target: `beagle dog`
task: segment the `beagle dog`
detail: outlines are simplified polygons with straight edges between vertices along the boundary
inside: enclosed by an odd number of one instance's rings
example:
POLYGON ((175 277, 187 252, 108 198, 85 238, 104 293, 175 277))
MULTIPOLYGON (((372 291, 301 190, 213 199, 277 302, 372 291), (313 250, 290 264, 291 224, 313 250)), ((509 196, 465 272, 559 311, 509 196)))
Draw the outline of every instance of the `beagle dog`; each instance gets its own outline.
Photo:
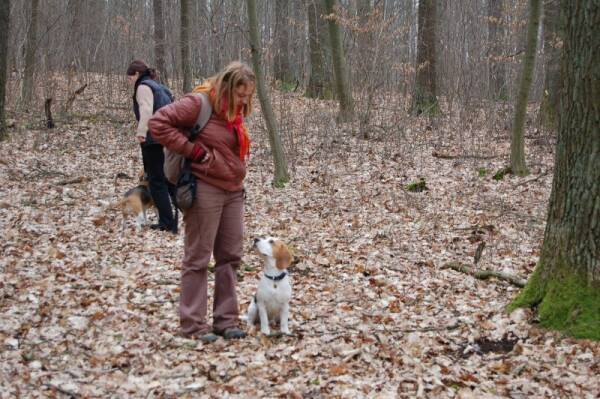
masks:
POLYGON ((149 188, 149 182, 143 171, 140 174, 138 186, 132 188, 128 190, 120 201, 112 206, 121 210, 123 219, 122 229, 125 230, 126 222, 126 218, 131 215, 136 217, 136 228, 139 232, 143 225, 147 224, 147 217, 146 213, 149 208, 154 207, 154 203, 149 188))
POLYGON ((247 320, 249 326, 253 326, 260 320, 260 331, 266 335, 270 335, 270 321, 279 322, 281 333, 290 334, 288 325, 289 311, 289 302, 291 298, 292 290, 287 269, 292 262, 292 256, 286 245, 281 241, 272 237, 255 238, 253 247, 264 260, 264 272, 259 281, 256 293, 248 307, 247 320))

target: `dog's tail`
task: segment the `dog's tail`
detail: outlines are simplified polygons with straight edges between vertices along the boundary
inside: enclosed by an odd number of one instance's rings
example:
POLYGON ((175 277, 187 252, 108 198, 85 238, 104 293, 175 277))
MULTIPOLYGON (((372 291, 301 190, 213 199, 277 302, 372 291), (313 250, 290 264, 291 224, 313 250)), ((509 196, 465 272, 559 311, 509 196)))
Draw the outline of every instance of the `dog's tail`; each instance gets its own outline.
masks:
POLYGON ((121 211, 129 199, 125 197, 117 201, 113 202, 109 204, 104 208, 104 212, 112 211, 121 209, 121 211))
MULTIPOLYGON (((124 198, 114 201, 104 205, 104 207, 100 209, 96 214, 100 217, 111 215, 114 215, 115 212, 125 214, 126 212, 128 200, 125 196, 124 198)), ((113 216, 108 216, 111 217, 113 216)))

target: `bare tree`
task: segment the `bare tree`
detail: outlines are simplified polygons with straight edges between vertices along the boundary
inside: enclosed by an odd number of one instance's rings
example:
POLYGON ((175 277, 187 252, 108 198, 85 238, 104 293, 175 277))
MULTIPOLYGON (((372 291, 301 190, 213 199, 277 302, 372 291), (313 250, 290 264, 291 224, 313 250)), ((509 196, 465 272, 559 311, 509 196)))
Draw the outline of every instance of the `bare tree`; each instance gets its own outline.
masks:
POLYGON ((326 63, 324 54, 326 45, 325 39, 321 27, 325 24, 320 17, 324 10, 323 5, 321 0, 306 0, 306 5, 308 24, 310 67, 310 75, 305 94, 308 98, 319 98, 323 99, 328 97, 326 92, 329 88, 326 70, 326 63))
POLYGON ((598 90, 600 55, 598 40, 593 39, 600 37, 600 4, 593 0, 583 0, 576 2, 563 0, 562 7, 566 15, 566 25, 562 66, 565 88, 560 107, 556 159, 546 227, 539 261, 525 288, 510 307, 532 306, 538 309, 541 324, 550 328, 564 331, 577 337, 600 340, 600 258, 599 254, 600 232, 600 155, 600 131, 597 124, 600 119, 600 94, 598 90))
POLYGON ((412 113, 418 115, 422 113, 430 114, 436 114, 439 110, 437 97, 436 76, 436 48, 435 44, 436 40, 436 4, 437 0, 420 0, 418 7, 418 28, 417 51, 417 66, 416 79, 413 96, 412 113))
POLYGON ((25 62, 25 68, 21 94, 22 105, 26 107, 30 105, 32 99, 33 91, 35 64, 35 56, 37 45, 38 12, 39 0, 31 0, 30 4, 29 25, 27 36, 25 62))
POLYGON ((557 126, 559 101, 561 85, 560 72, 560 46, 561 42, 559 26, 560 13, 559 0, 545 0, 543 7, 543 15, 545 70, 545 77, 539 116, 542 127, 548 130, 554 131, 557 126))
POLYGON ((190 45, 190 31, 191 23, 190 19, 191 11, 190 0, 180 0, 181 4, 181 26, 180 35, 181 57, 183 80, 183 84, 182 89, 185 94, 192 91, 192 68, 190 45))
POLYGON ((83 4, 84 0, 69 0, 67 4, 67 16, 69 19, 68 35, 65 42, 66 48, 66 56, 67 66, 71 72, 70 76, 80 69, 78 64, 82 63, 79 57, 83 56, 81 49, 81 43, 83 40, 82 34, 83 20, 83 4))
POLYGON ((490 92, 493 99, 507 99, 508 95, 506 85, 506 70, 503 50, 505 39, 505 25, 503 17, 504 0, 488 0, 488 31, 489 53, 488 57, 489 61, 489 70, 490 92))
POLYGON ((261 48, 261 40, 259 34, 257 13, 256 12, 256 0, 246 0, 247 6, 249 30, 249 35, 253 66, 257 82, 257 89, 263 115, 267 127, 271 149, 273 154, 275 167, 273 184, 277 187, 283 187, 289 180, 286 156, 281 141, 276 120, 273 111, 266 87, 262 71, 262 57, 259 49, 261 48))
POLYGON ((340 122, 348 122, 354 119, 354 102, 350 86, 344 54, 340 26, 335 15, 335 0, 323 0, 327 14, 329 33, 336 86, 340 107, 337 119, 340 122))
POLYGON ((512 131, 510 164, 511 172, 519 176, 524 176, 528 174, 525 160, 524 145, 524 127, 528 101, 535 63, 538 31, 541 11, 541 0, 529 0, 529 16, 527 29, 526 50, 522 69, 520 77, 519 90, 515 107, 512 131))
POLYGON ((363 76, 361 88, 361 93, 360 100, 362 105, 361 109, 358 113, 359 121, 359 133, 364 139, 369 139, 369 122, 374 100, 375 92, 374 73, 373 69, 376 59, 373 30, 374 21, 371 20, 372 14, 371 0, 357 0, 357 14, 359 21, 359 27, 357 35, 358 51, 361 56, 358 60, 358 73, 363 76))
POLYGON ((6 128, 5 113, 5 97, 7 78, 7 68, 8 42, 10 15, 10 0, 6 0, 1 2, 0 3, 0 141, 5 140, 8 136, 6 128))
POLYGON ((290 83, 294 81, 293 73, 290 68, 289 39, 290 32, 289 31, 289 9, 290 7, 289 0, 278 0, 275 4, 275 30, 276 34, 275 39, 274 76, 275 79, 283 83, 290 83))
POLYGON ((163 0, 153 0, 154 31, 155 51, 155 64, 158 71, 161 81, 167 83, 168 81, 165 58, 165 36, 164 23, 163 0))

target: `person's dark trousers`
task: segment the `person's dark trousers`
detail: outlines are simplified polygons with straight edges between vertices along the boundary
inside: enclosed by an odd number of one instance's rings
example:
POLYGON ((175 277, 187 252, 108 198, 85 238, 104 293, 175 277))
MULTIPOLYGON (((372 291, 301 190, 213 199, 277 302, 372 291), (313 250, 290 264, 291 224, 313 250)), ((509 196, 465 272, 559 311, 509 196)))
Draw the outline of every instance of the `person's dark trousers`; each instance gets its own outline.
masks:
POLYGON ((170 191, 174 190, 169 188, 170 185, 165 177, 163 168, 164 162, 164 156, 163 147, 159 144, 151 144, 149 145, 142 143, 141 147, 144 169, 149 181, 149 189, 158 212, 159 218, 158 224, 160 229, 168 230, 177 233, 177 218, 174 216, 171 201, 170 191))

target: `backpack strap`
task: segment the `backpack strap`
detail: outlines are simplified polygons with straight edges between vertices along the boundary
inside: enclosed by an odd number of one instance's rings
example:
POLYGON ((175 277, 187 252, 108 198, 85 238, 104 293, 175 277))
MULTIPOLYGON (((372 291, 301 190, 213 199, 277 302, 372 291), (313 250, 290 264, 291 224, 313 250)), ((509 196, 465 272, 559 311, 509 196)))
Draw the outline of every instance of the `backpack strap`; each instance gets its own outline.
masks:
POLYGON ((195 124, 190 133, 189 141, 194 141, 200 132, 207 124, 212 114, 212 108, 208 96, 204 93, 194 93, 201 101, 201 109, 197 118, 196 124, 195 124))

